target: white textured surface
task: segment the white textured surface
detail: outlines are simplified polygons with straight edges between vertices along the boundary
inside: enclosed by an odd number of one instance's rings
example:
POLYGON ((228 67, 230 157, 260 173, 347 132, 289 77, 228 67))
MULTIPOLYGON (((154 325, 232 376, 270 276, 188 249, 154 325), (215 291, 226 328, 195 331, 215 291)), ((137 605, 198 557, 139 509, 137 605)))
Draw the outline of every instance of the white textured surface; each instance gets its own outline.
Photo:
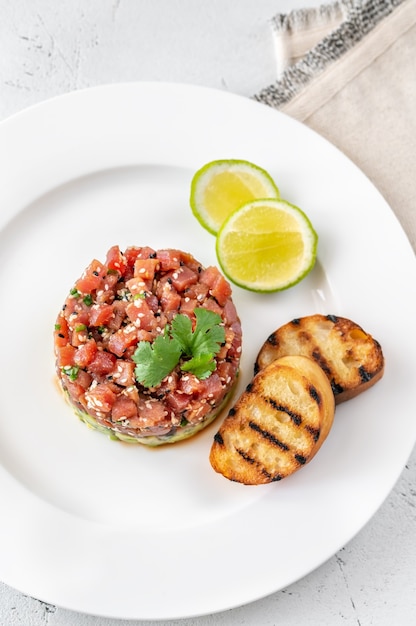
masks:
MULTIPOLYGON (((135 80, 156 80, 186 82, 214 87, 249 96, 273 81, 276 71, 269 19, 274 13, 317 3, 310 0, 240 0, 235 2, 216 0, 57 0, 0 0, 0 119, 47 98, 76 89, 104 83, 135 80)), ((375 516, 351 542, 317 570, 292 586, 258 602, 218 615, 172 622, 184 626, 392 626, 405 626, 416 623, 416 456, 414 452, 395 488, 375 516)), ((85 616, 52 606, 25 596, 0 582, 0 624, 6 626, 120 626, 133 623, 85 616)), ((143 626, 154 622, 136 622, 143 626)))

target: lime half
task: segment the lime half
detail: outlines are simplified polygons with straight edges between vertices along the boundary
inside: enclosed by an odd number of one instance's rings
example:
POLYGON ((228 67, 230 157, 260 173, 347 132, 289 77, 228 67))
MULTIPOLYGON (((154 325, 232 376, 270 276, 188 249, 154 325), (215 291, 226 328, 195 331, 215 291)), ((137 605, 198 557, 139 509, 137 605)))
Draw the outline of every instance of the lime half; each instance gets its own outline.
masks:
POLYGON ((216 235, 224 222, 231 213, 243 205, 258 198, 280 198, 279 190, 270 175, 260 167, 248 161, 242 160, 225 159, 209 162, 196 172, 192 180, 191 186, 190 205, 195 216, 204 228, 216 235))
POLYGON ((234 283, 246 289, 261 292, 270 292, 282 290, 294 285, 304 278, 314 266, 316 260, 318 237, 309 219, 301 209, 281 199, 258 199, 244 205, 232 213, 221 227, 216 240, 216 251, 219 263, 225 275, 234 283))

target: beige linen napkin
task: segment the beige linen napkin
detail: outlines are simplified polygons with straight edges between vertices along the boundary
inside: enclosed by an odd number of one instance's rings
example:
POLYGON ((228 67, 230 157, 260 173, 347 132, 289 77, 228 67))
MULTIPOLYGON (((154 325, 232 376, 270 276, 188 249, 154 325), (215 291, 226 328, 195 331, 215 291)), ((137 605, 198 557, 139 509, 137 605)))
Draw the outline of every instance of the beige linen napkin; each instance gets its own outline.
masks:
POLYGON ((416 0, 343 0, 314 9, 277 16, 271 21, 278 59, 278 80, 253 97, 276 108, 300 120, 328 139, 354 161, 382 193, 401 223, 415 251, 416 245, 416 0))

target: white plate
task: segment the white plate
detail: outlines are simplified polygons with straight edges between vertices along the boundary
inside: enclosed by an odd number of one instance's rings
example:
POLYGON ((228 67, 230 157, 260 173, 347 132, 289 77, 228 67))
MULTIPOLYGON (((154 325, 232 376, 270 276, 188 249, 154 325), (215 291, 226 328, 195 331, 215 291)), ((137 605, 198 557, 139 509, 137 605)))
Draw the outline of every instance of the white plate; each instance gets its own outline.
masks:
POLYGON ((81 612, 117 618, 170 619, 212 613, 247 603, 283 588, 312 571, 348 542, 370 519, 394 485, 412 449, 416 434, 413 395, 416 345, 406 320, 416 319, 414 299, 415 263, 410 245, 385 201, 360 171, 329 143, 297 122, 249 99, 203 88, 180 85, 142 83, 106 86, 69 94, 29 109, 1 123, 0 256, 1 307, 0 414, 0 579, 29 595, 81 612), (283 197, 305 209, 320 236, 319 260, 313 272, 298 286, 280 294, 260 295, 234 288, 234 298, 243 322, 244 344, 240 390, 248 383, 258 348, 271 331, 294 317, 316 312, 342 314, 358 322, 382 343, 386 359, 385 378, 365 394, 339 407, 331 434, 313 462, 293 476, 270 486, 247 487, 229 482, 209 468, 208 453, 217 424, 186 443, 154 450, 114 442, 88 429, 75 418, 55 387, 52 330, 56 315, 74 281, 93 257, 103 259, 111 244, 180 247, 192 253, 205 265, 215 263, 214 238, 200 227, 191 214, 188 200, 190 180, 197 167, 215 158, 245 158, 264 166, 275 178, 283 197))

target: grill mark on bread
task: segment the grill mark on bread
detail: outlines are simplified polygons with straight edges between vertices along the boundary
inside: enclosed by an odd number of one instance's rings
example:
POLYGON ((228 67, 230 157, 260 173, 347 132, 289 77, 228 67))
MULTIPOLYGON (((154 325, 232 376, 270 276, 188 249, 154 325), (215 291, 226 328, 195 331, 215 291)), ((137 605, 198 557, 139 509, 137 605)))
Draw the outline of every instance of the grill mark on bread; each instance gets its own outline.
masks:
POLYGON ((328 314, 326 317, 326 319, 327 319, 335 324, 338 322, 338 317, 332 314, 328 314))
POLYGON ((279 412, 283 412, 287 414, 290 418, 293 423, 298 426, 302 423, 302 418, 296 413, 290 410, 287 406, 278 403, 272 398, 268 397, 264 399, 271 405, 273 409, 279 412))
POLYGON ((289 446, 280 440, 276 437, 268 430, 264 429, 251 419, 248 425, 253 430, 261 435, 265 439, 273 445, 277 446, 279 448, 284 451, 289 451, 289 446))
POLYGON ((215 441, 220 445, 224 445, 224 441, 222 436, 220 432, 217 432, 214 436, 214 441, 215 441))
POLYGON ((318 405, 319 406, 320 405, 322 400, 321 396, 317 390, 313 385, 310 385, 309 389, 309 393, 312 398, 318 405))
POLYGON ((236 451, 245 462, 254 467, 263 475, 268 482, 276 482, 285 478, 280 474, 272 474, 266 469, 262 463, 248 454, 246 451, 241 448, 236 448, 236 451))
POLYGON ((341 384, 337 383, 332 379, 331 378, 330 382, 332 390, 335 396, 342 393, 344 390, 343 386, 341 384))
POLYGON ((249 455, 247 452, 240 448, 236 448, 236 452, 240 455, 243 460, 249 464, 256 467, 261 474, 269 481, 274 481, 282 479, 280 475, 274 476, 268 472, 264 466, 257 460, 249 455))
POLYGON ((332 371, 331 368, 319 349, 315 348, 312 352, 311 355, 313 359, 317 362, 327 375, 332 375, 332 371))
POLYGON ((258 462, 246 452, 242 449, 240 448, 236 448, 236 452, 241 456, 244 461, 252 465, 257 464, 258 464, 258 462))
POLYGON ((367 382, 371 379, 373 375, 371 373, 367 372, 365 368, 362 366, 360 366, 358 372, 359 370, 360 377, 362 381, 363 382, 367 382))
POLYGON ((270 344, 270 345, 277 346, 278 343, 276 334, 275 333, 271 333, 273 334, 270 334, 266 341, 270 344))
POLYGON ((307 459, 302 455, 300 454, 295 454, 294 457, 298 462, 301 466, 302 465, 306 464, 307 459))
POLYGON ((320 429, 317 429, 309 425, 307 425, 306 424, 305 429, 309 434, 311 434, 315 442, 317 442, 320 436, 320 429))

